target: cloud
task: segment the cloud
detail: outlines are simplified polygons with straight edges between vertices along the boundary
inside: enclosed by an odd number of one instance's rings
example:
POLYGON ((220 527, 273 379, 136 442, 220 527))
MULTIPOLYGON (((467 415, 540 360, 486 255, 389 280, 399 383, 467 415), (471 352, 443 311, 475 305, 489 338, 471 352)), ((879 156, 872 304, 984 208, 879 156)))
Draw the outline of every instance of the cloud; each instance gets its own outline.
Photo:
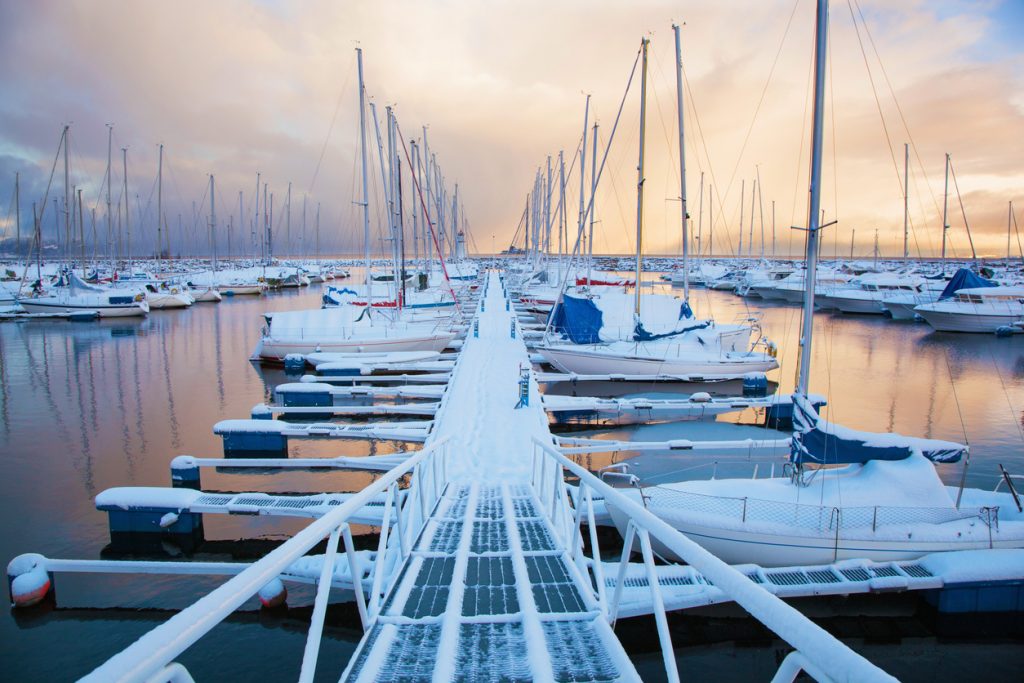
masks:
MULTIPOLYGON (((716 253, 735 251, 743 179, 746 230, 753 177, 759 172, 767 208, 774 199, 780 244, 790 244, 789 225, 806 223, 807 103, 814 4, 787 0, 677 4, 652 0, 637 2, 432 2, 354 3, 216 2, 138 3, 102 1, 6 3, 0 13, 0 118, 1 188, 13 182, 13 171, 49 170, 63 123, 72 122, 73 177, 91 203, 101 203, 107 156, 107 123, 114 122, 115 162, 121 147, 129 147, 129 192, 143 207, 142 239, 154 240, 153 188, 158 143, 165 143, 165 215, 174 227, 179 212, 187 226, 213 172, 217 176, 220 218, 250 223, 257 170, 273 192, 279 221, 287 182, 293 182, 294 222, 304 194, 321 205, 325 249, 361 249, 358 185, 358 121, 354 47, 364 48, 367 87, 377 106, 394 105, 406 138, 418 138, 424 123, 450 189, 458 182, 476 244, 489 249, 492 233, 501 247, 511 239, 537 168, 564 149, 570 160, 581 132, 585 91, 605 142, 642 34, 652 38, 649 92, 646 246, 654 252, 679 249, 674 53, 670 23, 683 20, 684 61, 689 81, 687 131, 689 213, 697 219, 699 172, 714 189, 716 253), (778 62, 767 89, 765 83, 778 50, 778 62), (779 51, 790 13, 793 23, 779 51)), ((979 250, 1005 250, 1005 201, 1024 195, 1024 100, 1024 50, 1006 39, 1006 22, 1020 19, 1004 2, 887 3, 879 0, 832 4, 830 87, 823 207, 839 220, 834 241, 846 245, 853 229, 863 249, 869 249, 878 227, 882 244, 897 250, 902 246, 902 143, 913 140, 911 201, 916 245, 928 253, 939 248, 943 153, 951 152, 979 250), (871 35, 854 33, 850 7, 862 9, 871 35), (878 115, 880 105, 889 132, 888 143, 878 115), (877 105, 862 54, 870 65, 877 105)), ((598 197, 598 248, 619 252, 632 250, 638 110, 636 89, 627 103, 598 197)), ((570 178, 569 207, 577 206, 578 178, 570 178)), ((382 210, 373 208, 374 231, 381 231, 382 210)), ((172 228, 172 245, 190 242, 172 228)), ((370 182, 381 184, 374 157, 370 182)), ((121 182, 120 164, 115 163, 115 189, 121 182)))

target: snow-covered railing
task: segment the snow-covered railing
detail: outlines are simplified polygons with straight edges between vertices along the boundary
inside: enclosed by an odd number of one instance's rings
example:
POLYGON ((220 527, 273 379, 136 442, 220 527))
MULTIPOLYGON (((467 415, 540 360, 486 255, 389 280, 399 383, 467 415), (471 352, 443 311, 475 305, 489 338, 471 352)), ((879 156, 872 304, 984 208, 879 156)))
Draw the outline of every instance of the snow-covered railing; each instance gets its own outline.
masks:
MULTIPOLYGON (((395 533, 388 524, 382 527, 375 560, 370 574, 372 585, 368 595, 364 595, 362 581, 353 580, 355 599, 364 631, 376 620, 389 586, 383 585, 390 555, 400 553, 400 560, 407 557, 420 530, 443 490, 447 477, 447 439, 440 439, 416 453, 342 504, 314 522, 266 556, 164 623, 150 631, 81 680, 124 683, 172 680, 169 676, 172 661, 324 539, 328 538, 326 553, 322 562, 308 635, 298 680, 311 681, 315 672, 330 589, 340 540, 344 538, 344 550, 352 578, 361 574, 348 520, 374 497, 385 493, 384 520, 395 510, 395 533), (400 482, 411 473, 413 485, 402 495, 399 490, 400 482)), ((175 680, 189 680, 186 673, 175 667, 175 680)))
POLYGON ((642 505, 605 483, 585 468, 569 459, 550 443, 534 438, 533 485, 555 532, 572 555, 573 561, 586 576, 592 570, 596 588, 595 597, 607 619, 612 623, 616 620, 631 549, 638 541, 643 558, 667 675, 672 682, 679 680, 663 599, 656 572, 651 537, 690 565, 763 624, 792 646, 800 656, 786 659, 773 681, 791 681, 802 668, 820 679, 839 681, 891 681, 895 679, 844 644, 796 610, 647 510, 642 505), (611 597, 606 594, 594 516, 594 497, 600 497, 629 517, 615 589, 611 597), (566 471, 579 478, 579 491, 575 498, 575 509, 570 505, 571 497, 564 479, 566 471), (585 521, 588 526, 593 558, 585 557, 582 539, 582 525, 585 521))

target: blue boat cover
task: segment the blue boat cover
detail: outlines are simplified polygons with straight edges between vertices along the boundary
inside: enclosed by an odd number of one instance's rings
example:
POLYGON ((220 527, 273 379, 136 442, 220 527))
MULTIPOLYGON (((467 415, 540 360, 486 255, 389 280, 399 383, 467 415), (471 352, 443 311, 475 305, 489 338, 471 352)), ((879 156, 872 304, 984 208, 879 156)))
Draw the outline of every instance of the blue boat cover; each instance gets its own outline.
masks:
POLYGON ((960 268, 950 280, 940 296, 938 301, 942 301, 953 297, 957 291, 963 289, 987 287, 994 287, 998 285, 977 275, 967 268, 960 268))
MULTIPOLYGON (((555 305, 552 312, 551 326, 554 331, 567 337, 575 344, 593 344, 602 342, 600 334, 603 324, 603 313, 591 299, 563 295, 561 302, 555 305)), ((710 321, 705 321, 673 330, 663 334, 652 334, 646 330, 641 322, 637 321, 634 328, 633 341, 650 341, 679 335, 692 330, 708 328, 710 321)), ((692 319, 693 315, 688 303, 682 302, 677 320, 692 319)))
POLYGON ((872 460, 883 460, 892 461, 905 459, 915 452, 919 452, 933 462, 952 463, 960 460, 967 447, 953 442, 906 437, 890 433, 881 434, 862 432, 831 424, 821 418, 806 398, 798 394, 793 394, 793 415, 794 433, 791 443, 790 461, 798 465, 809 463, 823 465, 862 464, 872 460))
POLYGON ((575 344, 592 344, 600 342, 600 332, 603 322, 603 314, 591 299, 574 297, 564 294, 560 303, 556 303, 552 312, 551 326, 553 330, 569 338, 575 344))

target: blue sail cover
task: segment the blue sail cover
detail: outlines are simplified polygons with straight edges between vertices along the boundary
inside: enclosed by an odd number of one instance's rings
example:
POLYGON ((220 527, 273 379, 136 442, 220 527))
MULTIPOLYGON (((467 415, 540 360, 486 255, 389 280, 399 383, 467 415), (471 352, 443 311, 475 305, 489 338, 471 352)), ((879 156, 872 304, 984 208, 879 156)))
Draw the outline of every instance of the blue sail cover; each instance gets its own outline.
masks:
POLYGON ((967 268, 961 268, 953 276, 939 297, 939 302, 953 297, 958 290, 963 289, 987 287, 994 287, 998 285, 977 275, 967 268))
POLYGON ((556 304, 552 312, 551 326, 555 331, 568 337, 575 344, 592 344, 601 342, 600 333, 603 322, 603 314, 591 300, 586 298, 578 298, 567 295, 563 295, 561 302, 556 304))
POLYGON ((821 418, 803 395, 793 394, 794 409, 793 414, 794 434, 791 443, 791 461, 798 465, 809 463, 823 465, 862 464, 872 460, 902 461, 917 451, 933 462, 950 463, 959 461, 967 447, 953 442, 906 437, 896 434, 878 434, 858 431, 831 424, 821 418))

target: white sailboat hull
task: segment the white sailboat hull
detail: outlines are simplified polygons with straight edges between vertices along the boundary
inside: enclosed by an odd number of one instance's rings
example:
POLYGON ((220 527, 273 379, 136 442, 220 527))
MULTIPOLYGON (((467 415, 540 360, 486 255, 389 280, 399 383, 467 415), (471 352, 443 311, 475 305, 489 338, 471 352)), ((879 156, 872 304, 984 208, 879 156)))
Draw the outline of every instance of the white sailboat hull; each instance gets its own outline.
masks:
MULTIPOLYGON (((682 355, 675 357, 623 356, 612 353, 600 346, 554 345, 537 349, 549 362, 562 372, 580 374, 687 375, 691 376, 704 375, 738 377, 750 372, 766 372, 778 367, 777 362, 765 354, 738 352, 729 352, 716 356, 701 357, 695 354, 682 355)), ((644 345, 637 345, 638 349, 642 349, 644 345)))
POLYGON ((259 356, 263 360, 281 362, 288 354, 337 353, 353 354, 358 353, 380 353, 406 351, 424 351, 439 352, 446 348, 455 336, 455 332, 439 332, 430 334, 396 335, 385 337, 355 337, 348 339, 328 339, 318 340, 314 338, 305 339, 264 337, 261 341, 259 356))
MULTIPOLYGON (((1024 548, 1024 529, 1019 525, 1005 524, 996 538, 989 542, 987 530, 973 538, 958 537, 959 524, 955 529, 951 526, 948 539, 921 541, 906 538, 895 540, 866 538, 871 533, 858 534, 859 538, 846 538, 832 534, 768 533, 731 529, 675 519, 657 509, 650 510, 690 538, 729 564, 755 564, 766 567, 830 564, 837 561, 852 559, 864 559, 876 561, 911 560, 930 553, 991 548, 1024 548)), ((609 512, 620 534, 625 534, 628 517, 612 505, 608 505, 609 512)), ((652 537, 653 549, 666 560, 683 561, 652 537)))
POLYGON ((967 311, 949 312, 930 310, 926 307, 920 306, 915 309, 916 313, 926 320, 936 331, 949 332, 976 333, 994 333, 999 327, 1009 327, 1022 318, 1021 314, 1003 314, 967 311))
POLYGON ((101 318, 128 317, 139 317, 146 316, 149 311, 149 306, 145 301, 114 305, 92 304, 75 305, 69 302, 63 302, 54 297, 43 297, 36 299, 18 299, 18 304, 28 313, 70 314, 83 311, 96 311, 101 318))

